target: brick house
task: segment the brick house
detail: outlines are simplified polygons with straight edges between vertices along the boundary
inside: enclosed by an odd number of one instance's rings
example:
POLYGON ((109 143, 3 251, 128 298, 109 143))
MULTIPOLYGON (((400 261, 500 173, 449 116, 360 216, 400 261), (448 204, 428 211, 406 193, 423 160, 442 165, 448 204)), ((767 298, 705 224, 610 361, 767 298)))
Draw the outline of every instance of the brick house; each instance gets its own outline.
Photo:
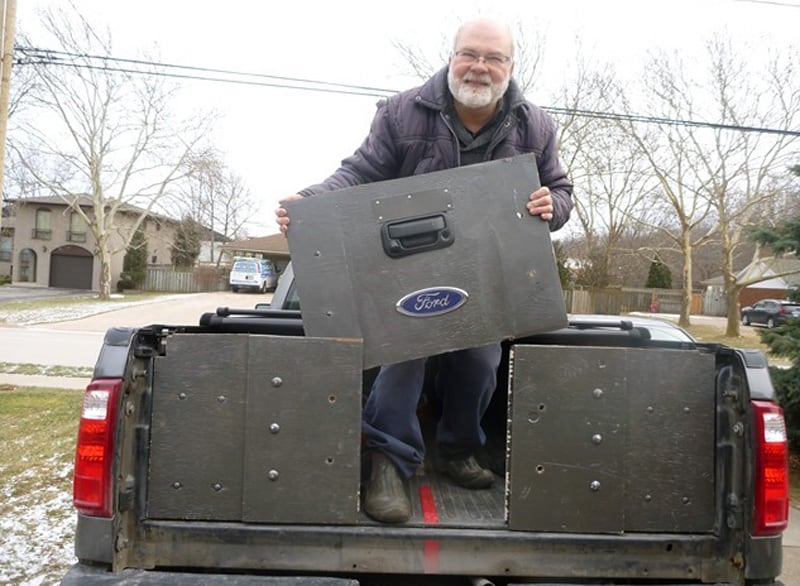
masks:
MULTIPOLYGON (((737 278, 741 281, 756 279, 764 279, 756 283, 751 284, 742 289, 739 294, 739 301, 740 307, 745 307, 763 299, 786 299, 789 291, 800 287, 800 259, 791 257, 770 257, 755 260, 737 274, 737 278)), ((704 315, 727 315, 727 305, 723 277, 719 276, 702 282, 706 289, 704 296, 704 315)))
MULTIPOLYGON (((60 198, 54 197, 7 200, 0 237, 0 273, 11 276, 13 284, 24 284, 34 286, 100 290, 100 262, 95 258, 96 240, 81 217, 60 198)), ((171 261, 170 251, 179 221, 150 213, 143 225, 148 246, 148 265, 169 265, 171 261)), ((110 239, 110 248, 113 252, 111 259, 111 286, 113 290, 122 270, 125 253, 121 245, 132 230, 136 220, 145 210, 125 204, 115 215, 116 223, 110 239)), ((81 208, 91 215, 92 205, 90 198, 80 198, 81 208)))

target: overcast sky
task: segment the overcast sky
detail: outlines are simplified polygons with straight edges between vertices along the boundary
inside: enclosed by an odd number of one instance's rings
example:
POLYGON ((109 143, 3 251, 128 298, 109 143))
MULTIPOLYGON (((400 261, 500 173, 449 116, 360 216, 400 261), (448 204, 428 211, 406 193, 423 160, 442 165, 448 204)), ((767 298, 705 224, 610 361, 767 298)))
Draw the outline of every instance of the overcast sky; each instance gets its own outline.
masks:
MULTIPOLYGON (((144 54, 166 63, 267 74, 397 90, 417 85, 392 41, 423 49, 432 60, 439 56, 460 21, 485 12, 486 1, 410 0, 391 3, 359 0, 278 2, 270 0, 136 0, 71 0, 99 31, 108 26, 112 36, 114 57, 139 58, 144 54)), ((621 74, 636 76, 647 50, 658 47, 682 52, 689 60, 702 52, 702 43, 718 30, 756 46, 769 44, 789 49, 800 31, 800 0, 596 0, 518 1, 494 0, 491 12, 547 40, 541 90, 528 97, 541 106, 564 106, 551 101, 549 89, 557 87, 559 74, 568 66, 578 37, 586 53, 613 64, 621 74)), ((276 233, 273 212, 279 199, 325 177, 360 144, 368 129, 377 98, 197 81, 186 83, 178 109, 185 111, 216 109, 221 115, 211 142, 222 151, 230 168, 241 175, 262 207, 260 216, 250 223, 250 236, 276 233)), ((57 48, 39 31, 37 11, 50 5, 65 4, 64 0, 18 0, 18 29, 27 33, 38 48, 57 48)))

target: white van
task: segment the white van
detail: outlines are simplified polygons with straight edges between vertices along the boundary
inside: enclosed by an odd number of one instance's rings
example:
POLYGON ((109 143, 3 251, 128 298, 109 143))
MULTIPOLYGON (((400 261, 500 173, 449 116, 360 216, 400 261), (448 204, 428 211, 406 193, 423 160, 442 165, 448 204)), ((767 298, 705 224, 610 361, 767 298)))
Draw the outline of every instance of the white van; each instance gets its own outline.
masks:
POLYGON ((233 292, 237 292, 241 289, 252 289, 260 292, 273 291, 277 284, 277 272, 273 263, 268 260, 251 258, 235 260, 229 276, 229 283, 233 292))

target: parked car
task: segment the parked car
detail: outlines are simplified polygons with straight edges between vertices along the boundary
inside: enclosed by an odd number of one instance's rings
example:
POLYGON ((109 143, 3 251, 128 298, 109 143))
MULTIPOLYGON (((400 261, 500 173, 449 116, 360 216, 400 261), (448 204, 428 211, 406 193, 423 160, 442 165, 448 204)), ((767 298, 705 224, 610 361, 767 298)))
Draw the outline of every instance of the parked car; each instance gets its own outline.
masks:
POLYGON ((235 260, 229 276, 229 283, 233 292, 237 292, 241 289, 252 289, 260 292, 273 291, 277 284, 277 272, 273 263, 268 260, 251 258, 235 260))
POLYGON ((769 329, 784 323, 791 318, 800 318, 800 303, 784 300, 768 299, 764 299, 751 306, 744 307, 741 311, 741 317, 743 325, 760 324, 765 324, 769 329))

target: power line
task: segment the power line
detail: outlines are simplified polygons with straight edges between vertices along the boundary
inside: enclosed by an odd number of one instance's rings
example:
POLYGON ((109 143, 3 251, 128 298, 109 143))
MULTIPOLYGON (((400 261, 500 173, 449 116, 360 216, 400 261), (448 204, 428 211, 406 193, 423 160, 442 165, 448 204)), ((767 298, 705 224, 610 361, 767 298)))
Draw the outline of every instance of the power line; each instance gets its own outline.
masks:
POLYGON ((379 97, 386 97, 398 92, 394 90, 275 75, 163 63, 150 61, 103 56, 19 46, 14 51, 24 54, 28 60, 20 59, 14 64, 21 65, 34 65, 41 64, 102 70, 112 72, 152 75, 183 79, 294 89, 379 97), (144 70, 113 66, 107 63, 120 63, 157 69, 144 70), (180 73, 178 70, 198 73, 180 73), (77 62, 78 58, 85 62, 77 62), (208 75, 198 75, 203 72, 208 75))
MULTIPOLYGON (((22 53, 25 57, 16 60, 16 65, 48 65, 79 68, 129 74, 150 75, 180 79, 299 90, 383 98, 396 94, 397 90, 267 74, 201 67, 69 52, 18 46, 14 53, 22 53), (143 71, 135 67, 147 67, 143 71)), ((800 131, 785 129, 738 125, 631 114, 544 106, 544 110, 554 114, 600 119, 663 125, 682 126, 800 137, 800 131)))
POLYGON ((741 2, 757 4, 771 5, 778 6, 794 8, 800 8, 800 4, 796 3, 782 2, 775 0, 732 0, 736 2, 741 2))

